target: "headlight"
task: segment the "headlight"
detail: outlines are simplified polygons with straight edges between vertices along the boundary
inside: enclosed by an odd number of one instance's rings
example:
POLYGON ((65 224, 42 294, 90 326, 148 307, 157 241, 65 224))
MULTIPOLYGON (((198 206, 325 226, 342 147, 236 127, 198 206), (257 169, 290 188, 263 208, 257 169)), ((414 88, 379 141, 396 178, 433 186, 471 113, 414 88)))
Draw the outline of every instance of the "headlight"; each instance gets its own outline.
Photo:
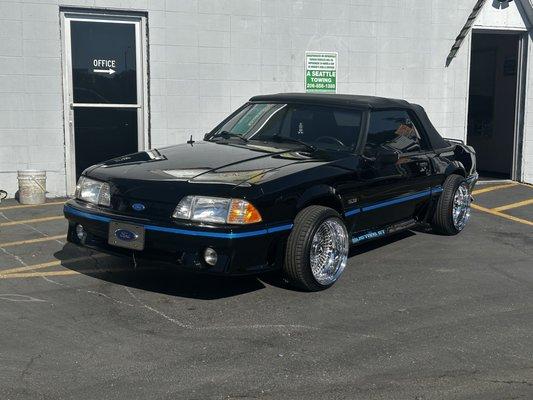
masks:
POLYGON ((77 184, 76 191, 76 198, 90 203, 97 204, 105 206, 110 206, 110 189, 109 184, 91 179, 81 176, 77 184))
POLYGON ((172 215, 174 218, 205 222, 235 224, 249 224, 263 221, 262 217, 256 208, 250 203, 245 200, 198 196, 186 196, 180 202, 172 215))

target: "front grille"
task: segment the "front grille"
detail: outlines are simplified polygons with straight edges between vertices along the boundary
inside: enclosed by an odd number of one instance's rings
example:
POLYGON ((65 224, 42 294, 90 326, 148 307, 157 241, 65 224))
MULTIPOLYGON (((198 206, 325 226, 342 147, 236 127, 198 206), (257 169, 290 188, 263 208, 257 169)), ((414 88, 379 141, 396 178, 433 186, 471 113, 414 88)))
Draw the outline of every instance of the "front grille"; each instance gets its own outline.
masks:
POLYGON ((111 206, 113 210, 120 214, 140 218, 145 218, 161 220, 167 220, 170 218, 175 206, 166 203, 134 198, 129 198, 119 195, 113 195, 112 198, 111 206), (137 210, 132 206, 135 204, 142 204, 145 208, 141 210, 137 210))

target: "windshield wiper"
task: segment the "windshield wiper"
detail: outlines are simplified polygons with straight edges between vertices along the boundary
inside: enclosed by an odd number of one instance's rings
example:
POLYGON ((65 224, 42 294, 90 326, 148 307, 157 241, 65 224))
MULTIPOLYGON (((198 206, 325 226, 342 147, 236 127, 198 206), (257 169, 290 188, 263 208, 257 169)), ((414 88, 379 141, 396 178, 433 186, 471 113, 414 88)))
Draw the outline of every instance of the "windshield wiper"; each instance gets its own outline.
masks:
POLYGON ((316 147, 301 140, 294 138, 288 137, 284 137, 279 135, 275 135, 264 139, 279 142, 284 142, 300 144, 312 151, 316 151, 317 149, 316 147))
POLYGON ((216 133, 210 138, 212 139, 217 137, 221 137, 225 139, 236 138, 237 138, 245 142, 248 142, 248 139, 239 134, 223 130, 216 133))

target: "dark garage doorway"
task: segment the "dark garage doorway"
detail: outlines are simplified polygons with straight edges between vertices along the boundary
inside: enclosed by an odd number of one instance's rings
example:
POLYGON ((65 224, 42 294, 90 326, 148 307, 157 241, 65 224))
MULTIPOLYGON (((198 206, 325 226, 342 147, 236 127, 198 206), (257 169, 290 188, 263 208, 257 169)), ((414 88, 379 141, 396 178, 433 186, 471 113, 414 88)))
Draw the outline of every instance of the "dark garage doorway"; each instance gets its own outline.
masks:
POLYGON ((517 108, 520 103, 518 99, 521 65, 521 33, 478 33, 474 32, 472 38, 470 76, 467 143, 474 147, 477 153, 478 169, 482 177, 509 179, 516 179, 518 171, 518 141, 519 121, 517 108))

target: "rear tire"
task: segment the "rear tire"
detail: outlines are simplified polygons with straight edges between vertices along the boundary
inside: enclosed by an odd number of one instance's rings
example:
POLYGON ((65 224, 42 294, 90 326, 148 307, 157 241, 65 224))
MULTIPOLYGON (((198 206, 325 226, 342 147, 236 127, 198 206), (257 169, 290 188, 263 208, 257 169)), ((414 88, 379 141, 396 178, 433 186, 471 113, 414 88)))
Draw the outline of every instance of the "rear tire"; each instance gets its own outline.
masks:
POLYGON ((298 213, 295 219, 294 227, 289 236, 285 253, 283 271, 290 283, 299 288, 308 291, 319 291, 330 287, 337 281, 346 266, 349 248, 349 239, 347 230, 339 214, 331 208, 320 206, 309 206, 298 213))
POLYGON ((431 224, 434 231, 446 235, 455 235, 463 230, 470 217, 470 193, 469 186, 464 177, 454 174, 447 177, 443 185, 443 191, 437 203, 432 222, 431 224))

